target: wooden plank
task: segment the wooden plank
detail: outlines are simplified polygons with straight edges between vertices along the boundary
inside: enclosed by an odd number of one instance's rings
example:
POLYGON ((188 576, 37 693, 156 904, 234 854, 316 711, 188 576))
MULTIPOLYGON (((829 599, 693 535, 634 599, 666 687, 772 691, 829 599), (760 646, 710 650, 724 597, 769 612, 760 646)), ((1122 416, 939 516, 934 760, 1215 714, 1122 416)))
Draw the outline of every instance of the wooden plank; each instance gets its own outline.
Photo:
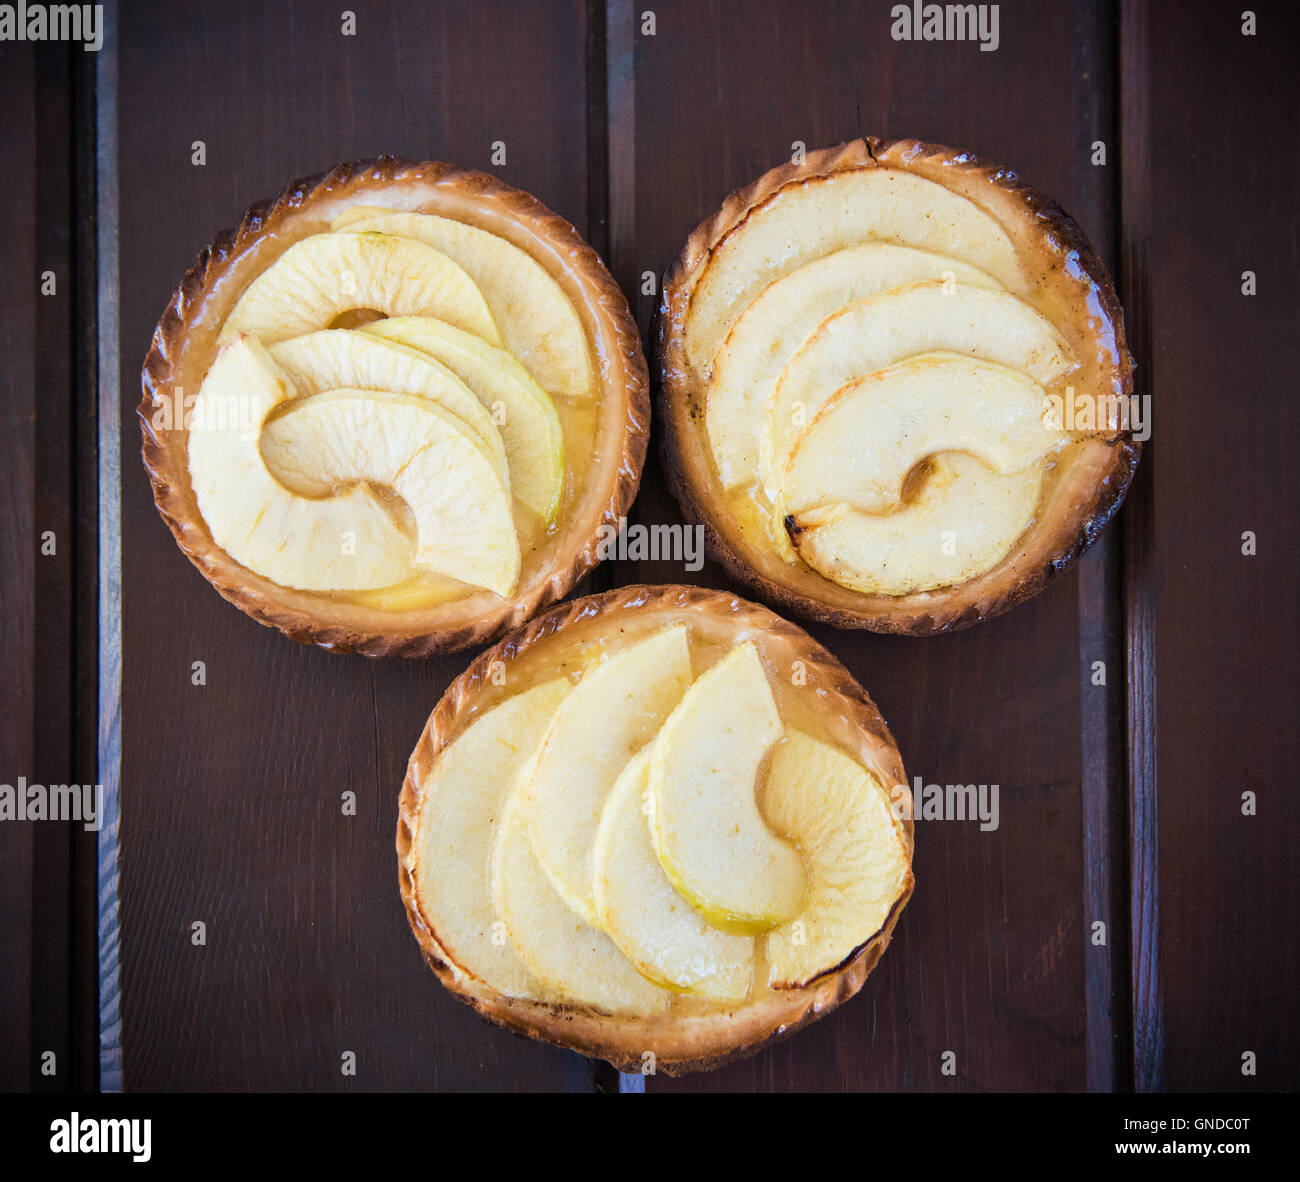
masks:
POLYGON ((1243 35, 1243 13, 1236 5, 1189 13, 1186 7, 1162 1, 1150 6, 1126 5, 1124 93, 1135 109, 1125 115, 1125 156, 1126 286, 1145 307, 1140 346, 1149 366, 1143 377, 1156 405, 1151 508, 1138 539, 1148 549, 1129 637, 1144 691, 1154 684, 1150 652, 1158 653, 1159 697, 1130 709, 1132 761, 1149 778, 1158 746, 1160 789, 1156 807, 1149 779, 1136 782, 1135 821, 1158 828, 1159 881, 1135 868, 1134 931, 1150 981, 1141 987, 1136 1021, 1139 1086, 1216 1091, 1294 1089, 1300 1052, 1300 953, 1292 937, 1300 917, 1294 850, 1300 805, 1291 785, 1300 750, 1294 711, 1300 684, 1294 590, 1300 571, 1294 533, 1300 481, 1293 454, 1300 431, 1294 339, 1300 303, 1293 199, 1300 179, 1293 149, 1300 131, 1293 64, 1300 14, 1283 2, 1252 5, 1256 34, 1243 35), (1242 294, 1246 271, 1255 273, 1258 295, 1242 294), (1243 793, 1255 797, 1256 815, 1243 816, 1243 793), (1244 552, 1246 533, 1256 536, 1257 553, 1244 552))
MULTIPOLYGON (((933 1089, 1074 1090, 1109 1079, 1115 1064, 1093 1050, 1111 1038, 1105 1012, 1085 1013, 1105 992, 1104 984, 1087 985, 1088 927, 1111 886, 1085 871, 1081 685, 1088 658, 1079 616, 1100 636, 1112 596, 1093 578, 1083 609, 1073 574, 1008 616, 963 634, 921 641, 812 628, 863 682, 892 724, 910 773, 929 783, 997 782, 1001 787, 1001 827, 988 834, 969 824, 931 822, 918 825, 916 895, 881 966, 858 999, 797 1038, 736 1066, 682 1081, 651 1080, 651 1090, 933 1089), (956 1077, 940 1074, 944 1051, 956 1052, 956 1077)), ((662 271, 696 223, 715 209, 724 195, 790 155, 795 141, 819 147, 867 133, 910 136, 953 144, 1014 167, 1073 213, 1105 253, 1111 248, 1112 177, 1091 164, 1091 142, 1110 137, 1112 76, 1105 48, 1106 8, 1026 10, 1003 5, 999 49, 986 54, 970 43, 893 43, 888 6, 846 6, 827 2, 800 5, 657 4, 655 36, 636 35, 636 179, 634 235, 610 245, 617 275, 627 290, 637 290, 643 270, 662 271)), ((1105 759, 1091 763, 1088 820, 1105 831, 1090 843, 1094 854, 1111 843, 1107 802, 1118 785, 1105 759)), ((679 520, 656 466, 650 468, 635 510, 639 521, 679 520)), ((692 578, 662 562, 618 572, 629 581, 692 578)), ((698 581, 721 584, 719 571, 709 564, 698 581)))
POLYGON ((494 170, 586 228, 586 11, 583 3, 412 6, 389 2, 357 6, 356 37, 342 36, 339 11, 305 3, 273 5, 225 0, 196 8, 144 2, 123 9, 121 33, 121 234, 123 666, 122 928, 125 1076, 128 1089, 590 1089, 595 1071, 585 1060, 492 1029, 450 997, 423 966, 399 902, 393 846, 398 792, 407 757, 435 700, 473 654, 416 662, 373 662, 298 647, 225 605, 181 555, 152 505, 133 424, 139 364, 169 293, 211 234, 233 223, 244 205, 340 160, 389 152, 488 168, 493 140, 506 142, 507 166, 494 170), (358 816, 340 815, 344 790, 357 792, 358 816), (356 1078, 341 1076, 340 1055, 357 1054, 356 1078), (191 944, 193 922, 207 923, 206 947, 191 944), (195 140, 206 143, 206 167, 190 164, 195 140), (206 686, 190 684, 194 661, 206 663, 206 686))

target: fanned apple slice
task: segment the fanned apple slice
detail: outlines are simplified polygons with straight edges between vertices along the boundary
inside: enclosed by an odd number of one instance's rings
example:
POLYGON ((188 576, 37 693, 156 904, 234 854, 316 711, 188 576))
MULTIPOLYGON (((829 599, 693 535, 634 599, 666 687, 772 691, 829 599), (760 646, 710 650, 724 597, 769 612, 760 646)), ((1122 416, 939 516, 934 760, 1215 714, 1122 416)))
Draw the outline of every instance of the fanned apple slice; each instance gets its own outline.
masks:
POLYGON ((745 641, 734 648, 693 683, 664 724, 651 754, 649 777, 649 825, 655 852, 671 884, 714 925, 740 933, 758 931, 793 917, 804 895, 805 877, 800 853, 768 830, 757 804, 756 781, 762 762, 783 731, 767 675, 752 642, 745 641))
POLYGON ((549 526, 558 510, 565 475, 563 430, 553 402, 509 352, 488 345, 479 338, 438 320, 421 317, 404 317, 378 321, 366 326, 363 333, 421 350, 455 373, 483 404, 503 441, 514 496, 549 526))
POLYGON ((804 851, 810 871, 807 898, 797 917, 766 935, 766 949, 771 988, 797 988, 844 963, 854 952, 880 931, 897 901, 910 889, 912 877, 904 833, 893 817, 887 788, 843 752, 792 728, 774 753, 761 800, 770 823, 804 851))
POLYGON ((409 508, 416 528, 415 564, 503 596, 514 591, 520 568, 520 550, 512 519, 509 493, 488 457, 459 422, 426 398, 370 390, 340 389, 301 400, 264 426, 261 450, 269 466, 289 483, 304 487, 314 481, 340 486, 363 481, 391 488, 409 508))
POLYGON ((416 837, 417 889, 422 910, 453 963, 506 995, 537 998, 545 994, 501 929, 492 898, 491 857, 503 805, 533 758, 556 708, 572 687, 567 678, 556 678, 513 696, 477 718, 443 752, 421 784, 421 807, 416 837))
POLYGON ((813 178, 783 187, 752 211, 716 247, 694 291, 685 328, 687 361, 696 369, 710 364, 738 317, 769 283, 822 255, 873 239, 897 242, 968 262, 988 273, 1012 291, 1023 291, 1026 281, 1013 243, 995 218, 968 199, 943 186, 900 169, 868 168, 853 172, 813 178))
POLYGON ((526 251, 487 230, 432 214, 387 211, 371 208, 345 212, 334 224, 362 231, 376 231, 421 241, 454 259, 473 279, 487 300, 508 348, 546 390, 565 398, 587 398, 592 392, 592 367, 585 333, 576 310, 554 278, 526 251))
POLYGON ((1068 437, 1044 423, 1045 391, 1037 382, 1006 366, 948 353, 919 355, 861 378, 835 393, 799 437, 788 460, 776 507, 782 516, 843 501, 869 513, 885 513, 902 502, 905 481, 918 463, 936 453, 958 451, 972 454, 997 473, 1006 474, 1037 464, 1068 437))
POLYGON ((216 544, 243 566, 282 585, 304 590, 373 589, 391 585, 409 575, 412 544, 368 488, 358 485, 328 500, 309 500, 288 490, 268 472, 259 450, 258 433, 268 413, 295 395, 283 374, 255 339, 244 337, 223 346, 196 396, 189 423, 188 458, 190 478, 200 512, 216 544))
POLYGON ((229 314, 222 331, 222 339, 248 332, 267 344, 332 326, 337 319, 359 311, 388 316, 437 316, 496 345, 502 340, 483 294, 464 269, 445 254, 421 242, 388 233, 349 232, 320 233, 298 241, 252 281, 229 314))
POLYGON ((956 585, 1000 563, 1034 519, 1045 474, 1039 466, 1008 475, 998 474, 973 457, 956 451, 934 457, 918 494, 894 512, 872 515, 842 502, 790 515, 784 520, 795 549, 806 564, 841 586, 868 594, 899 595, 956 585))
POLYGON ((960 260, 886 242, 869 242, 839 250, 806 264, 769 284, 738 318, 713 364, 706 411, 709 440, 723 487, 732 488, 750 483, 758 477, 763 420, 780 375, 795 353, 821 323, 849 303, 880 292, 926 280, 980 287, 997 288, 994 278, 960 260))
POLYGON ((578 686, 561 705, 544 740, 539 760, 525 791, 531 814, 532 838, 540 864, 567 905, 593 927, 601 924, 592 893, 592 853, 596 832, 608 793, 632 756, 652 738, 689 686, 692 673, 686 627, 677 625, 622 650, 584 673, 578 686))
POLYGON ((464 426, 484 448, 503 480, 508 480, 508 464, 503 439, 490 414, 473 392, 446 366, 408 346, 349 330, 326 329, 285 340, 269 347, 271 357, 291 379, 300 397, 311 396, 332 389, 347 388, 370 389, 429 398, 464 426))
POLYGON ((672 994, 642 976, 605 933, 589 925, 564 902, 537 861, 529 835, 529 808, 522 791, 511 792, 496 833, 492 861, 492 894, 495 911, 503 923, 516 952, 533 975, 568 1004, 586 1005, 609 1013, 656 1014, 668 1009, 672 994))
POLYGON ((832 395, 851 382, 916 354, 943 351, 981 358, 1020 370, 1045 386, 1060 379, 1077 364, 1054 326, 1038 312, 1006 291, 925 281, 853 302, 825 321, 789 361, 769 405, 761 461, 764 480, 771 496, 778 490, 794 441, 832 395))
POLYGON ((643 975, 670 988, 721 1001, 738 1002, 748 997, 753 975, 754 938, 724 932, 708 924, 671 885, 654 853, 645 811, 651 746, 645 747, 629 763, 607 796, 593 850, 593 893, 602 927, 643 975))

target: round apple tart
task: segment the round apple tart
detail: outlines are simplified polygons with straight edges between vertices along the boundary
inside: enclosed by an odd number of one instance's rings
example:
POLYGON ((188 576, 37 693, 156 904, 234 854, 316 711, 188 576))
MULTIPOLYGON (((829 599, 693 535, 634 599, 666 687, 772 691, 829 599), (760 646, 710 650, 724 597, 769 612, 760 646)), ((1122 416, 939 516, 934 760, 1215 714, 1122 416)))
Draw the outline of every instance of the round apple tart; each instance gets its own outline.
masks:
POLYGON ((216 237, 181 283, 158 326, 143 371, 143 453, 158 506, 182 549, 222 595, 265 625, 333 650, 416 656, 491 640, 566 594, 595 563, 600 527, 624 515, 639 483, 649 426, 648 381, 637 332, 625 299, 601 261, 572 226, 532 197, 487 175, 446 165, 384 159, 336 167, 246 211, 236 229, 216 237))
POLYGON ((856 993, 882 954, 911 892, 911 800, 897 748, 876 707, 843 667, 805 633, 766 609, 721 592, 677 586, 632 586, 555 607, 480 656, 439 701, 409 762, 401 797, 397 841, 401 889, 409 920, 426 959, 445 985, 485 1016, 511 1029, 606 1059, 623 1070, 672 1074, 715 1066, 817 1018, 856 993))
POLYGON ((1094 540, 1121 502, 1140 453, 1131 415, 1132 371, 1119 304, 1104 268, 1070 217, 1007 170, 945 147, 872 138, 809 154, 729 196, 718 213, 696 229, 665 278, 656 335, 669 478, 685 514, 705 527, 711 552, 735 577, 785 607, 839 626, 918 635, 956 629, 993 616, 1035 593, 1094 540))

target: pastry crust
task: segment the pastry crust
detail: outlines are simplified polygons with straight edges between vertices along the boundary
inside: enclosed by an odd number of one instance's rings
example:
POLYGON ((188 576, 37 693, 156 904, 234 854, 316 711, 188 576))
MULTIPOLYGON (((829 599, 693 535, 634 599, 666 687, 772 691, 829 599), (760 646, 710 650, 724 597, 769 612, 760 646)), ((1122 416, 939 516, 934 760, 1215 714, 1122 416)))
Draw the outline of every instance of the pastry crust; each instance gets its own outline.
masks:
POLYGON ((1053 201, 1021 182, 1013 172, 967 153, 913 140, 888 141, 870 137, 809 153, 801 164, 783 164, 728 196, 717 213, 697 227, 666 274, 652 333, 663 435, 662 456, 669 485, 688 521, 704 526, 709 553, 737 580, 777 606, 834 626, 921 636, 957 630, 998 615, 1037 593, 1091 545, 1122 503, 1140 455, 1141 443, 1118 430, 1080 445, 1059 473, 1041 513, 1010 554, 995 567, 960 585, 898 596, 861 593, 844 588, 806 567, 787 563, 771 548, 746 539, 727 504, 710 452, 704 422, 705 390, 685 355, 685 323, 692 295, 716 247, 783 186, 863 168, 885 167, 906 170, 946 186, 993 214, 1008 232, 1034 269, 1067 294, 1069 308, 1095 339, 1113 395, 1131 395, 1134 365, 1126 344, 1122 311, 1108 273, 1076 223, 1053 201))
POLYGON ((382 159, 346 164, 289 185, 279 196, 246 209, 236 228, 218 235, 188 272, 159 321, 142 372, 143 397, 138 410, 143 438, 142 454, 157 505, 182 550, 222 596, 249 615, 297 640, 340 652, 419 657, 489 642, 565 595, 596 563, 600 525, 617 523, 636 495, 647 447, 650 412, 647 371, 638 331, 623 293, 599 257, 570 224, 531 196, 486 174, 442 163, 382 159), (238 564, 214 542, 196 504, 189 478, 186 429, 155 429, 154 414, 196 393, 216 353, 216 336, 227 314, 249 283, 295 242, 326 229, 343 209, 356 204, 384 204, 401 211, 437 213, 493 232, 523 248, 559 283, 577 311, 589 343, 599 412, 594 450, 581 497, 526 565, 518 589, 508 600, 478 590, 456 600, 414 610, 389 611, 283 587, 238 564))
MULTIPOLYGON (((803 661, 809 692, 820 697, 818 719, 835 740, 875 773, 883 785, 908 789, 897 746, 874 703, 840 663, 799 628, 762 607, 732 595, 699 587, 630 586, 556 606, 484 653, 450 686, 435 708, 410 759, 401 794, 397 838, 400 888, 410 924, 426 961, 447 988, 488 1019, 517 1032, 604 1059, 621 1070, 641 1072, 646 1051, 654 1054, 655 1070, 671 1075, 707 1069, 750 1054, 825 1014, 856 994, 883 954, 913 887, 911 875, 882 928, 841 963, 803 987, 764 993, 758 1001, 731 1010, 652 1017, 614 1017, 585 1009, 504 996, 457 965, 442 946, 421 905, 417 881, 420 873, 418 831, 423 785, 441 752, 491 704, 494 665, 497 682, 510 680, 510 670, 562 634, 580 640, 585 633, 611 635, 621 628, 686 622, 696 631, 718 639, 753 639, 771 661, 803 661)), ((909 792, 901 826, 910 858, 914 842, 909 792)))

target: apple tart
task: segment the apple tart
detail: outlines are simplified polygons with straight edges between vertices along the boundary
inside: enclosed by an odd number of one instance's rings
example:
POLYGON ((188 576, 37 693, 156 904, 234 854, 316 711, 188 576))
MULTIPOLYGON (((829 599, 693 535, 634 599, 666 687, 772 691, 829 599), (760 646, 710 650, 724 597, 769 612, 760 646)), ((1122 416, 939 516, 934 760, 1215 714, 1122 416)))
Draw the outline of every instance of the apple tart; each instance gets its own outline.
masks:
POLYGON ((418 656, 491 640, 563 596, 596 562, 600 527, 623 516, 637 489, 649 427, 648 382, 635 324, 620 289, 574 228, 532 197, 480 172, 386 159, 340 167, 290 186, 277 198, 248 209, 236 229, 218 236, 184 279, 159 323, 143 371, 143 454, 158 506, 182 549, 222 594, 251 616, 298 639, 341 651, 418 656))
POLYGON ((632 586, 555 607, 478 658, 439 701, 411 758, 401 796, 397 841, 401 889, 409 920, 426 960, 446 986, 481 1013, 510 1029, 606 1059, 623 1070, 679 1072, 713 1067, 817 1018, 857 992, 885 949, 913 887, 911 801, 898 751, 876 707, 841 665, 805 633, 766 609, 729 595, 698 588, 632 586))
POLYGON ((695 230, 665 280, 655 329, 669 479, 685 514, 705 526, 711 552, 736 577, 783 606, 840 626, 910 634, 941 633, 997 614, 1033 594, 1091 543, 1122 501, 1140 451, 1131 429, 1132 368, 1119 304, 1104 268, 1071 218, 1007 170, 945 147, 871 138, 808 154, 730 195, 719 212, 695 230))

